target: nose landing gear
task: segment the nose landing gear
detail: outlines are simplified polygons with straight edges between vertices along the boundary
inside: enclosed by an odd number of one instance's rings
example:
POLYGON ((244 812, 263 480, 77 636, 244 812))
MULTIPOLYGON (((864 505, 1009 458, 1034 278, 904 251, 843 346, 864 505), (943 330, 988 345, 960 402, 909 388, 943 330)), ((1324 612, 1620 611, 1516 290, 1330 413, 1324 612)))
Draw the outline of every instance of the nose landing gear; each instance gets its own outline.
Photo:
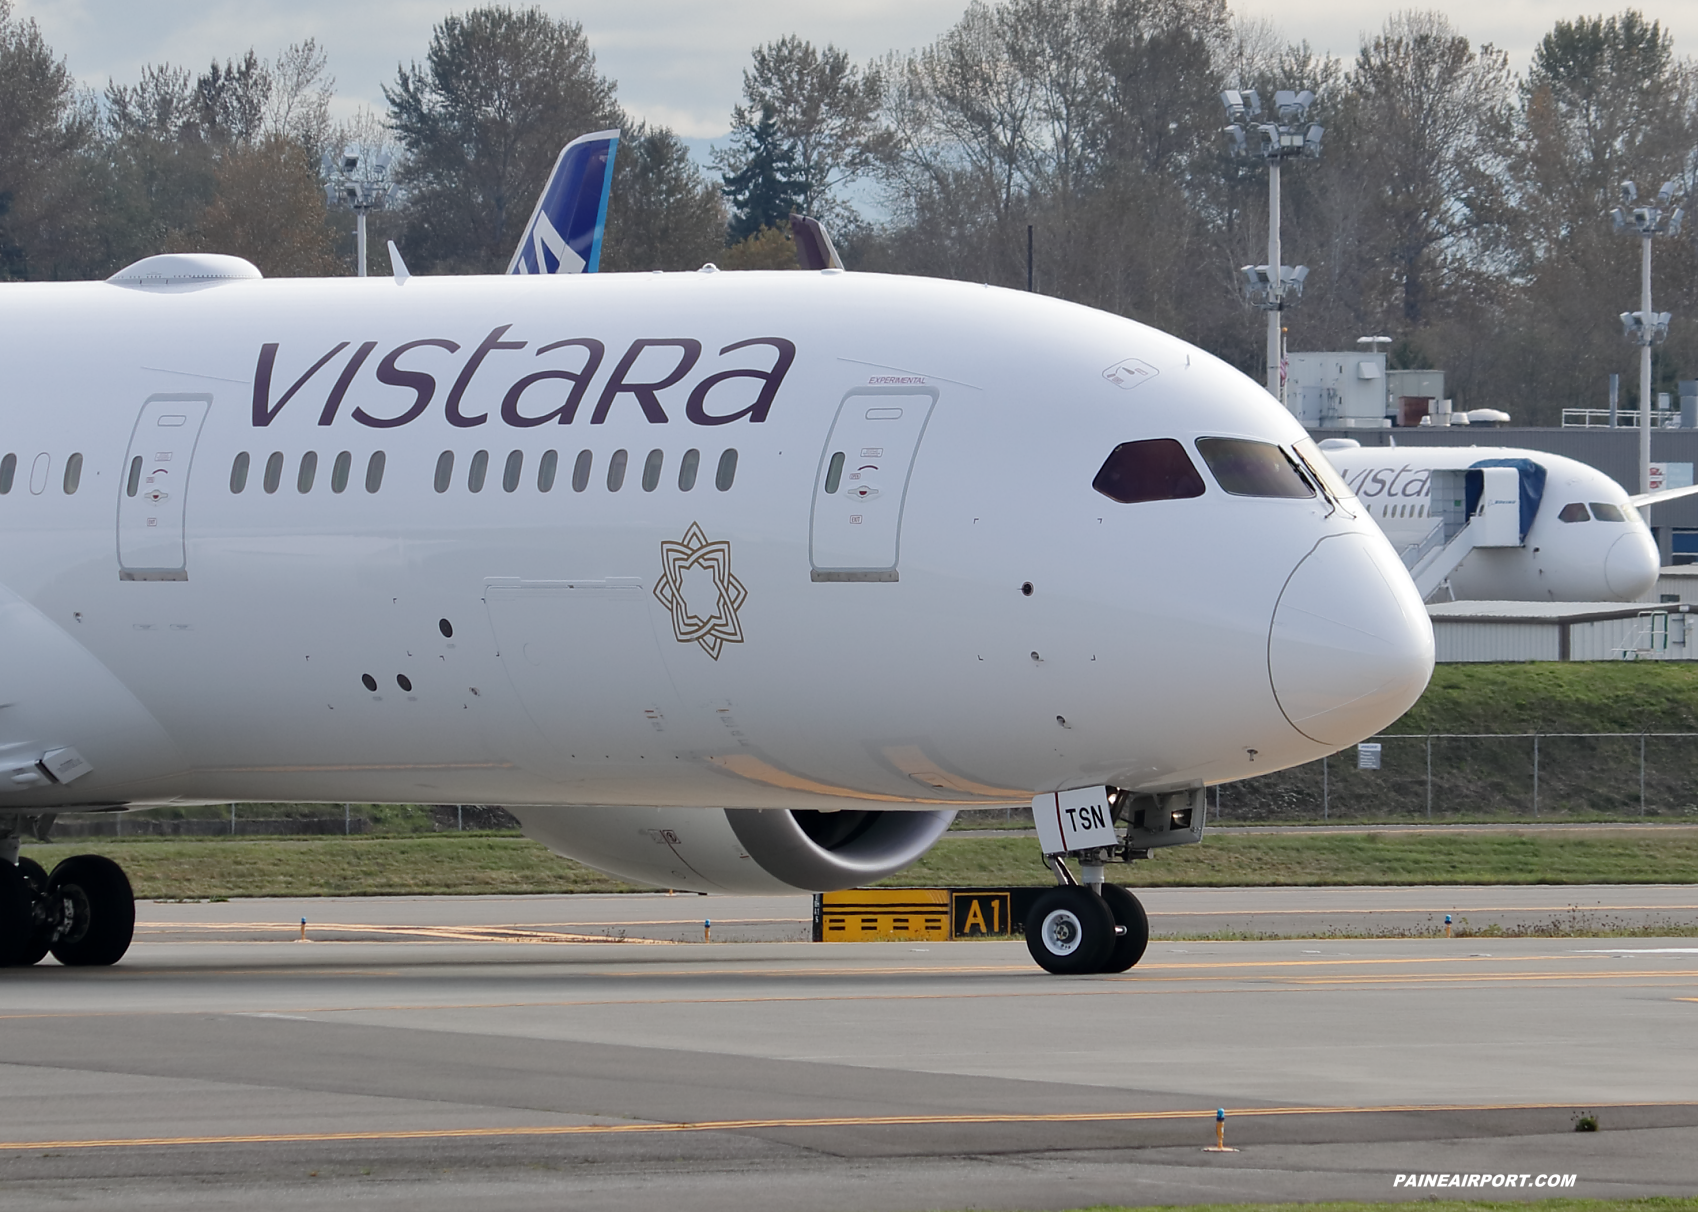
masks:
POLYGON ((1034 821, 1046 861, 1056 876, 1057 886, 1035 898, 1024 924, 1028 950, 1039 966, 1054 974, 1122 973, 1141 960, 1150 938, 1147 914, 1136 897, 1125 888, 1104 882, 1104 864, 1145 859, 1153 848, 1201 841, 1206 803, 1201 787, 1159 794, 1141 794, 1100 785, 1040 795, 1033 799, 1034 821), (1069 857, 1079 861, 1084 880, 1076 879, 1065 863, 1069 857))
POLYGON ((0 967, 34 965, 51 952, 64 966, 106 966, 116 963, 126 952, 133 936, 135 909, 132 889, 120 865, 100 855, 78 855, 61 861, 49 877, 41 866, 25 856, 12 863, 0 859, 0 967))

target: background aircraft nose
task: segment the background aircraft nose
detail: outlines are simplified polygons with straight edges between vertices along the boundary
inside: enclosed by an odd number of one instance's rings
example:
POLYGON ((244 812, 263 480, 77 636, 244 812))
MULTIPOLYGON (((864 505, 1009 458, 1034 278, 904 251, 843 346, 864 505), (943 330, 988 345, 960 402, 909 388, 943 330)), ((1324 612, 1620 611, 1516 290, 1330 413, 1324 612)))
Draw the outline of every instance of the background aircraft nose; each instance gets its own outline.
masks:
POLYGON ((1648 534, 1637 528, 1615 540, 1607 555, 1605 567, 1606 582, 1612 594, 1622 601, 1636 600, 1649 591, 1659 575, 1659 555, 1654 542, 1648 534))
POLYGON ((1273 614, 1268 651, 1269 674, 1276 700, 1294 729, 1321 743, 1342 746, 1361 740, 1395 720, 1417 700, 1429 680, 1435 659, 1431 624, 1413 585, 1387 545, 1360 534, 1327 536, 1301 561, 1288 580, 1273 614))

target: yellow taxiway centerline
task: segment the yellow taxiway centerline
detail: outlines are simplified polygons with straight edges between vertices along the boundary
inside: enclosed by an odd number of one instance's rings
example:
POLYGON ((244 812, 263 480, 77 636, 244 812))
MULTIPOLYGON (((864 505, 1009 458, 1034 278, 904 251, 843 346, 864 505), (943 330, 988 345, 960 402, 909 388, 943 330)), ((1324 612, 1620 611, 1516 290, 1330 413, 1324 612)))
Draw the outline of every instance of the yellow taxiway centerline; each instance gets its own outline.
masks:
MULTIPOLYGON (((388 1141, 744 1131, 802 1128, 1140 1122, 1215 1118, 1216 1110, 1187 1109, 1183 1110, 1033 1114, 995 1114, 858 1116, 571 1125, 182 1136, 0 1142, 0 1151, 287 1143, 324 1143, 354 1141, 388 1141)), ((1228 1108, 1231 1118, 1243 1118, 1404 1113, 1539 1110, 1567 1110, 1579 1103, 1512 1103, 1508 1104, 1401 1104, 1370 1106, 1228 1108)), ((1604 1108, 1691 1106, 1686 1101, 1585 1103, 1587 1110, 1604 1108)))

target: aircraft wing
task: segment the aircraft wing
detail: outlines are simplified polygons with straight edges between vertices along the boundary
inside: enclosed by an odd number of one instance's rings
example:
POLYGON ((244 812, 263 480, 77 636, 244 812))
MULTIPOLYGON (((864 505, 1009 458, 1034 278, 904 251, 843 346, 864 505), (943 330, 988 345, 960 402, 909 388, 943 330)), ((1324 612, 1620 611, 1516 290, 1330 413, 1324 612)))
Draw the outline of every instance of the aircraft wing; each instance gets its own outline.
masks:
POLYGON ((508 268, 508 274, 593 273, 598 269, 619 130, 607 130, 581 136, 568 144, 559 155, 508 268))
POLYGON ((1698 484, 1669 489, 1631 496, 1628 501, 1632 506, 1641 507, 1657 504, 1691 495, 1698 494, 1698 484))

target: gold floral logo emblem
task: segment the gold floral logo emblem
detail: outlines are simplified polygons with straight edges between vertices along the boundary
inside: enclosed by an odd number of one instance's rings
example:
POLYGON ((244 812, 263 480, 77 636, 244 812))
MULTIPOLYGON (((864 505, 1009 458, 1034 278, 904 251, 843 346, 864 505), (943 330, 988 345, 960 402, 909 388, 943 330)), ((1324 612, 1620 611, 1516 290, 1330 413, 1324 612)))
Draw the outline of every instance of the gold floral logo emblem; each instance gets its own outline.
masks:
POLYGON ((725 643, 743 643, 738 611, 747 599, 747 589, 731 572, 731 549, 728 541, 709 542, 698 524, 692 523, 681 542, 661 542, 662 575, 652 592, 669 611, 678 643, 697 643, 716 661, 725 643))

